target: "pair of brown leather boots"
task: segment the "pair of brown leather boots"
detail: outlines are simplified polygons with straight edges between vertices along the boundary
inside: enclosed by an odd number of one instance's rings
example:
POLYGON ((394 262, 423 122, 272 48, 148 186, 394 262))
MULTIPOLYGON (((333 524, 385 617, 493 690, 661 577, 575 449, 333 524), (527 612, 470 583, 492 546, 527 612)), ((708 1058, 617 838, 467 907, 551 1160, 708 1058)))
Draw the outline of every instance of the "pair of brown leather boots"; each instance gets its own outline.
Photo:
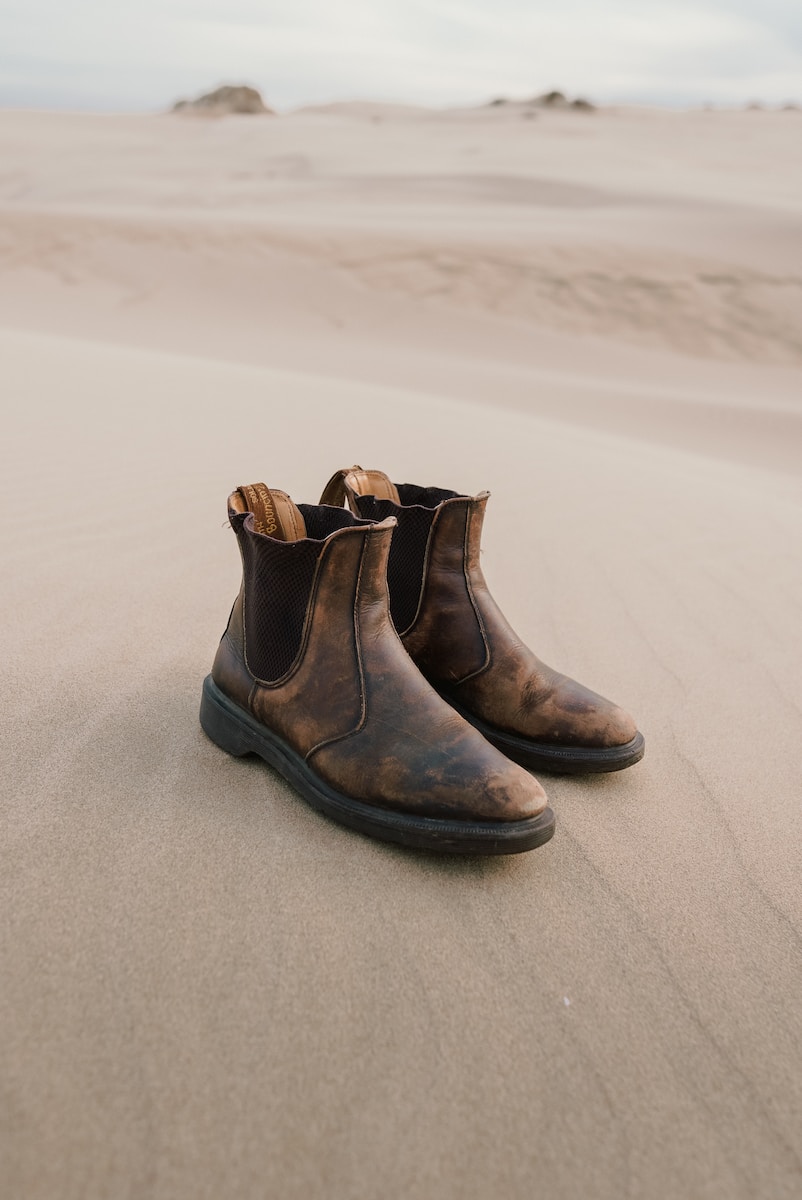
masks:
POLYGON ((229 497, 228 508, 243 560, 243 582, 203 691, 200 719, 207 736, 232 755, 258 754, 280 772, 314 808, 367 835, 413 847, 461 854, 505 854, 531 850, 551 839, 555 820, 541 785, 525 768, 559 772, 604 772, 628 768, 644 755, 644 740, 629 715, 609 701, 543 664, 517 637, 491 597, 480 566, 480 537, 488 493, 473 497, 442 489, 392 483, 385 474, 356 467, 335 473, 317 505, 295 505, 288 496, 261 483, 240 487, 229 497))

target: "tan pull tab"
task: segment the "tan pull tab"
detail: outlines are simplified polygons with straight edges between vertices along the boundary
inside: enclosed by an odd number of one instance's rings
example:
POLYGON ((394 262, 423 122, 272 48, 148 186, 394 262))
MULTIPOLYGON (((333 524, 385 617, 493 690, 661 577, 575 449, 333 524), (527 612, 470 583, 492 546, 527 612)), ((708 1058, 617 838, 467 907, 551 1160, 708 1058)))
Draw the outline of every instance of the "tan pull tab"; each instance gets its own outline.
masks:
POLYGON ((394 504, 400 504, 399 494, 395 486, 384 472, 374 470, 363 470, 359 468, 354 468, 346 475, 345 484, 347 489, 357 495, 372 495, 379 499, 391 500, 394 504))
POLYGON ((281 491, 269 489, 266 484, 260 482, 252 485, 240 485, 238 493, 242 500, 245 510, 253 514, 255 531, 281 540, 292 541, 306 537, 305 523, 301 513, 287 494, 281 491))
POLYGON ((365 470, 357 465, 353 467, 336 472, 324 489, 320 503, 342 506, 346 496, 351 503, 356 495, 372 495, 380 499, 388 499, 396 504, 400 504, 398 492, 395 486, 384 472, 373 470, 365 470))
POLYGON ((354 467, 342 469, 335 472, 324 488, 319 501, 321 505, 340 507, 344 505, 346 498, 346 489, 345 480, 348 474, 362 469, 356 464, 354 467))

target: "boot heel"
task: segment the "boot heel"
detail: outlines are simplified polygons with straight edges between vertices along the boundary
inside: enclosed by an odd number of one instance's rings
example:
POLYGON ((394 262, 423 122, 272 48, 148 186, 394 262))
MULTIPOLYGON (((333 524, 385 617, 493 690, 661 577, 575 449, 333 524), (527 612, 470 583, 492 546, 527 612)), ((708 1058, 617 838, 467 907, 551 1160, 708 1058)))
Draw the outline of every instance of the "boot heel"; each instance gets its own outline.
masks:
POLYGON ((207 736, 217 745, 232 756, 241 757, 254 751, 251 738, 225 702, 225 698, 216 686, 210 675, 204 680, 200 710, 200 724, 207 736))

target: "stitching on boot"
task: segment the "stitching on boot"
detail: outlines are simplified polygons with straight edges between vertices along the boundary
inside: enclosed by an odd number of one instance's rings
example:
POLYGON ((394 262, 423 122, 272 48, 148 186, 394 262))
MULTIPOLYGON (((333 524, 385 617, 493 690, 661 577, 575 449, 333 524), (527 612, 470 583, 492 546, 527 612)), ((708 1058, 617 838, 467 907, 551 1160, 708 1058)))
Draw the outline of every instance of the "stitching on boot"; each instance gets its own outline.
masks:
POLYGON ((466 508, 466 519, 463 546, 463 570, 469 599, 475 614, 485 649, 485 661, 479 668, 456 681, 456 687, 478 676, 488 669, 492 660, 492 654, 485 624, 475 597, 467 564, 467 558, 470 527, 474 517, 474 508, 469 504, 466 508))
POLYGON ((353 610, 353 617, 354 639, 359 674, 360 688, 360 718, 356 726, 350 730, 323 740, 314 745, 305 755, 305 761, 309 761, 313 754, 325 747, 346 739, 361 731, 365 726, 367 719, 367 700, 364 667, 362 656, 361 635, 359 620, 359 608, 363 567, 373 535, 372 530, 368 530, 364 536, 357 576, 353 610))

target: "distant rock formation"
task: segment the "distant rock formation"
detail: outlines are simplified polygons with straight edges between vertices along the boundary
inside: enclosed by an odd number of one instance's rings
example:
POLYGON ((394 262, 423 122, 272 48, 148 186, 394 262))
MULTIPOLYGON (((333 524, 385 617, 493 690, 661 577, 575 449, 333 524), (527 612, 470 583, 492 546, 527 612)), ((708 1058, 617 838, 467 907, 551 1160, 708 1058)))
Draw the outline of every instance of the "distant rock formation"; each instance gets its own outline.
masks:
POLYGON ((567 98, 561 91, 553 90, 542 95, 536 98, 536 102, 544 107, 565 107, 567 104, 567 98))
POLYGON ((265 114, 274 115, 272 110, 265 105, 258 90, 252 87, 243 85, 223 85, 192 100, 184 99, 177 101, 173 108, 172 112, 198 113, 203 115, 220 116, 231 114, 265 114))
POLYGON ((575 111, 588 112, 595 111, 595 106, 585 98, 577 98, 570 100, 562 91, 554 90, 536 97, 532 102, 541 108, 570 109, 575 111))

